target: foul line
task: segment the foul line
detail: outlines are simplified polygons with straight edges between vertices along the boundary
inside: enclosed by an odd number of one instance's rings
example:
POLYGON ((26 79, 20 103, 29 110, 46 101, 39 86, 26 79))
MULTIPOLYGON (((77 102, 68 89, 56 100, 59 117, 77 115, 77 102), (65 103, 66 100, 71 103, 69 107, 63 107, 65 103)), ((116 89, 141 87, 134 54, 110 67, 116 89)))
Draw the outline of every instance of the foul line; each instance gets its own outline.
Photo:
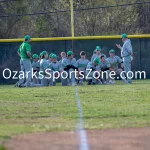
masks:
POLYGON ((78 93, 78 85, 76 88, 76 98, 79 114, 79 123, 77 127, 79 134, 80 142, 80 146, 79 150, 89 150, 88 140, 87 139, 87 135, 85 130, 84 127, 83 112, 80 100, 78 93))

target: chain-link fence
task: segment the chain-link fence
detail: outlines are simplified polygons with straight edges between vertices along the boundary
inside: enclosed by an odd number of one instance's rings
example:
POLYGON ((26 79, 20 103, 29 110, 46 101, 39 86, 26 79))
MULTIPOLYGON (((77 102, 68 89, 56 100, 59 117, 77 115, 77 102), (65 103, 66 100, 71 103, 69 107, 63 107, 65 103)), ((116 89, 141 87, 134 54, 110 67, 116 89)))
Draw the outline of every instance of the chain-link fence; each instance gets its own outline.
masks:
MULTIPOLYGON (((60 53, 63 51, 67 52, 68 50, 72 48, 72 44, 73 42, 73 48, 74 54, 76 59, 79 59, 79 55, 80 51, 84 50, 87 54, 87 58, 90 60, 92 56, 93 52, 93 51, 98 44, 102 47, 102 51, 108 58, 109 56, 109 51, 110 49, 114 49, 116 50, 116 54, 120 56, 120 50, 116 48, 115 44, 118 43, 122 44, 121 39, 106 39, 94 40, 90 39, 92 40, 77 40, 73 41, 69 40, 56 41, 38 42, 33 42, 31 43, 32 49, 32 53, 37 53, 38 55, 41 51, 46 50, 50 53, 56 53, 58 56, 58 61, 60 58, 60 53)), ((133 38, 135 39, 131 39, 131 40, 133 47, 134 55, 134 59, 132 63, 132 70, 135 71, 145 71, 147 75, 148 78, 150 78, 150 72, 149 68, 150 60, 150 39, 148 38, 143 38, 139 39, 137 38, 133 38)), ((10 83, 10 81, 3 80, 2 74, 4 68, 9 68, 9 69, 18 71, 20 70, 19 61, 19 56, 17 55, 17 51, 21 43, 17 42, 19 43, 0 43, 0 48, 1 52, 0 55, 1 58, 0 63, 1 77, 0 82, 6 82, 10 83)))

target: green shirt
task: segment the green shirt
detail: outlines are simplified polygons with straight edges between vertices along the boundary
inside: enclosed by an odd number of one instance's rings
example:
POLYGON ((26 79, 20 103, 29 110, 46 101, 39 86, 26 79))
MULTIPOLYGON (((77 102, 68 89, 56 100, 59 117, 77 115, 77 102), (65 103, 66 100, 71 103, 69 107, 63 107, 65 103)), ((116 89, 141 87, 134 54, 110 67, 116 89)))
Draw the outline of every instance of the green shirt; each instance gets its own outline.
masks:
POLYGON ((23 42, 18 50, 19 54, 20 52, 21 59, 29 59, 29 58, 27 54, 27 52, 30 52, 31 54, 31 45, 27 42, 23 42))

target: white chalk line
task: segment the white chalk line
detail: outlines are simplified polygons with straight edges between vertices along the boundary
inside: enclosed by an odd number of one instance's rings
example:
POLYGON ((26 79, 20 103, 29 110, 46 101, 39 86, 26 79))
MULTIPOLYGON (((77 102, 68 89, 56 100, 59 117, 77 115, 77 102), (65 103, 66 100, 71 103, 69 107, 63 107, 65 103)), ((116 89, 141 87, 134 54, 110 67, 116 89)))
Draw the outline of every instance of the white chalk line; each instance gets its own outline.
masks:
POLYGON ((83 112, 81 103, 78 93, 78 85, 76 88, 76 98, 79 114, 79 122, 77 127, 79 135, 80 143, 80 145, 79 150, 89 150, 89 146, 87 138, 87 134, 84 128, 84 127, 83 112))

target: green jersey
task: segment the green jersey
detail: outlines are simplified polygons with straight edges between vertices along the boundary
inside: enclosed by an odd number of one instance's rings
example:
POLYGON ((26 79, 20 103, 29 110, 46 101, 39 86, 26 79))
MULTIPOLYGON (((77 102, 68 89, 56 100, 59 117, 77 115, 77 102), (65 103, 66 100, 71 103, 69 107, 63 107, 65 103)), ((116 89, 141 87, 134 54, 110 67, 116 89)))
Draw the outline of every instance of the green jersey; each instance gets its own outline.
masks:
POLYGON ((31 54, 31 45, 27 42, 23 42, 18 50, 19 54, 20 52, 21 59, 25 60, 26 59, 30 59, 27 54, 27 52, 30 52, 31 54))

